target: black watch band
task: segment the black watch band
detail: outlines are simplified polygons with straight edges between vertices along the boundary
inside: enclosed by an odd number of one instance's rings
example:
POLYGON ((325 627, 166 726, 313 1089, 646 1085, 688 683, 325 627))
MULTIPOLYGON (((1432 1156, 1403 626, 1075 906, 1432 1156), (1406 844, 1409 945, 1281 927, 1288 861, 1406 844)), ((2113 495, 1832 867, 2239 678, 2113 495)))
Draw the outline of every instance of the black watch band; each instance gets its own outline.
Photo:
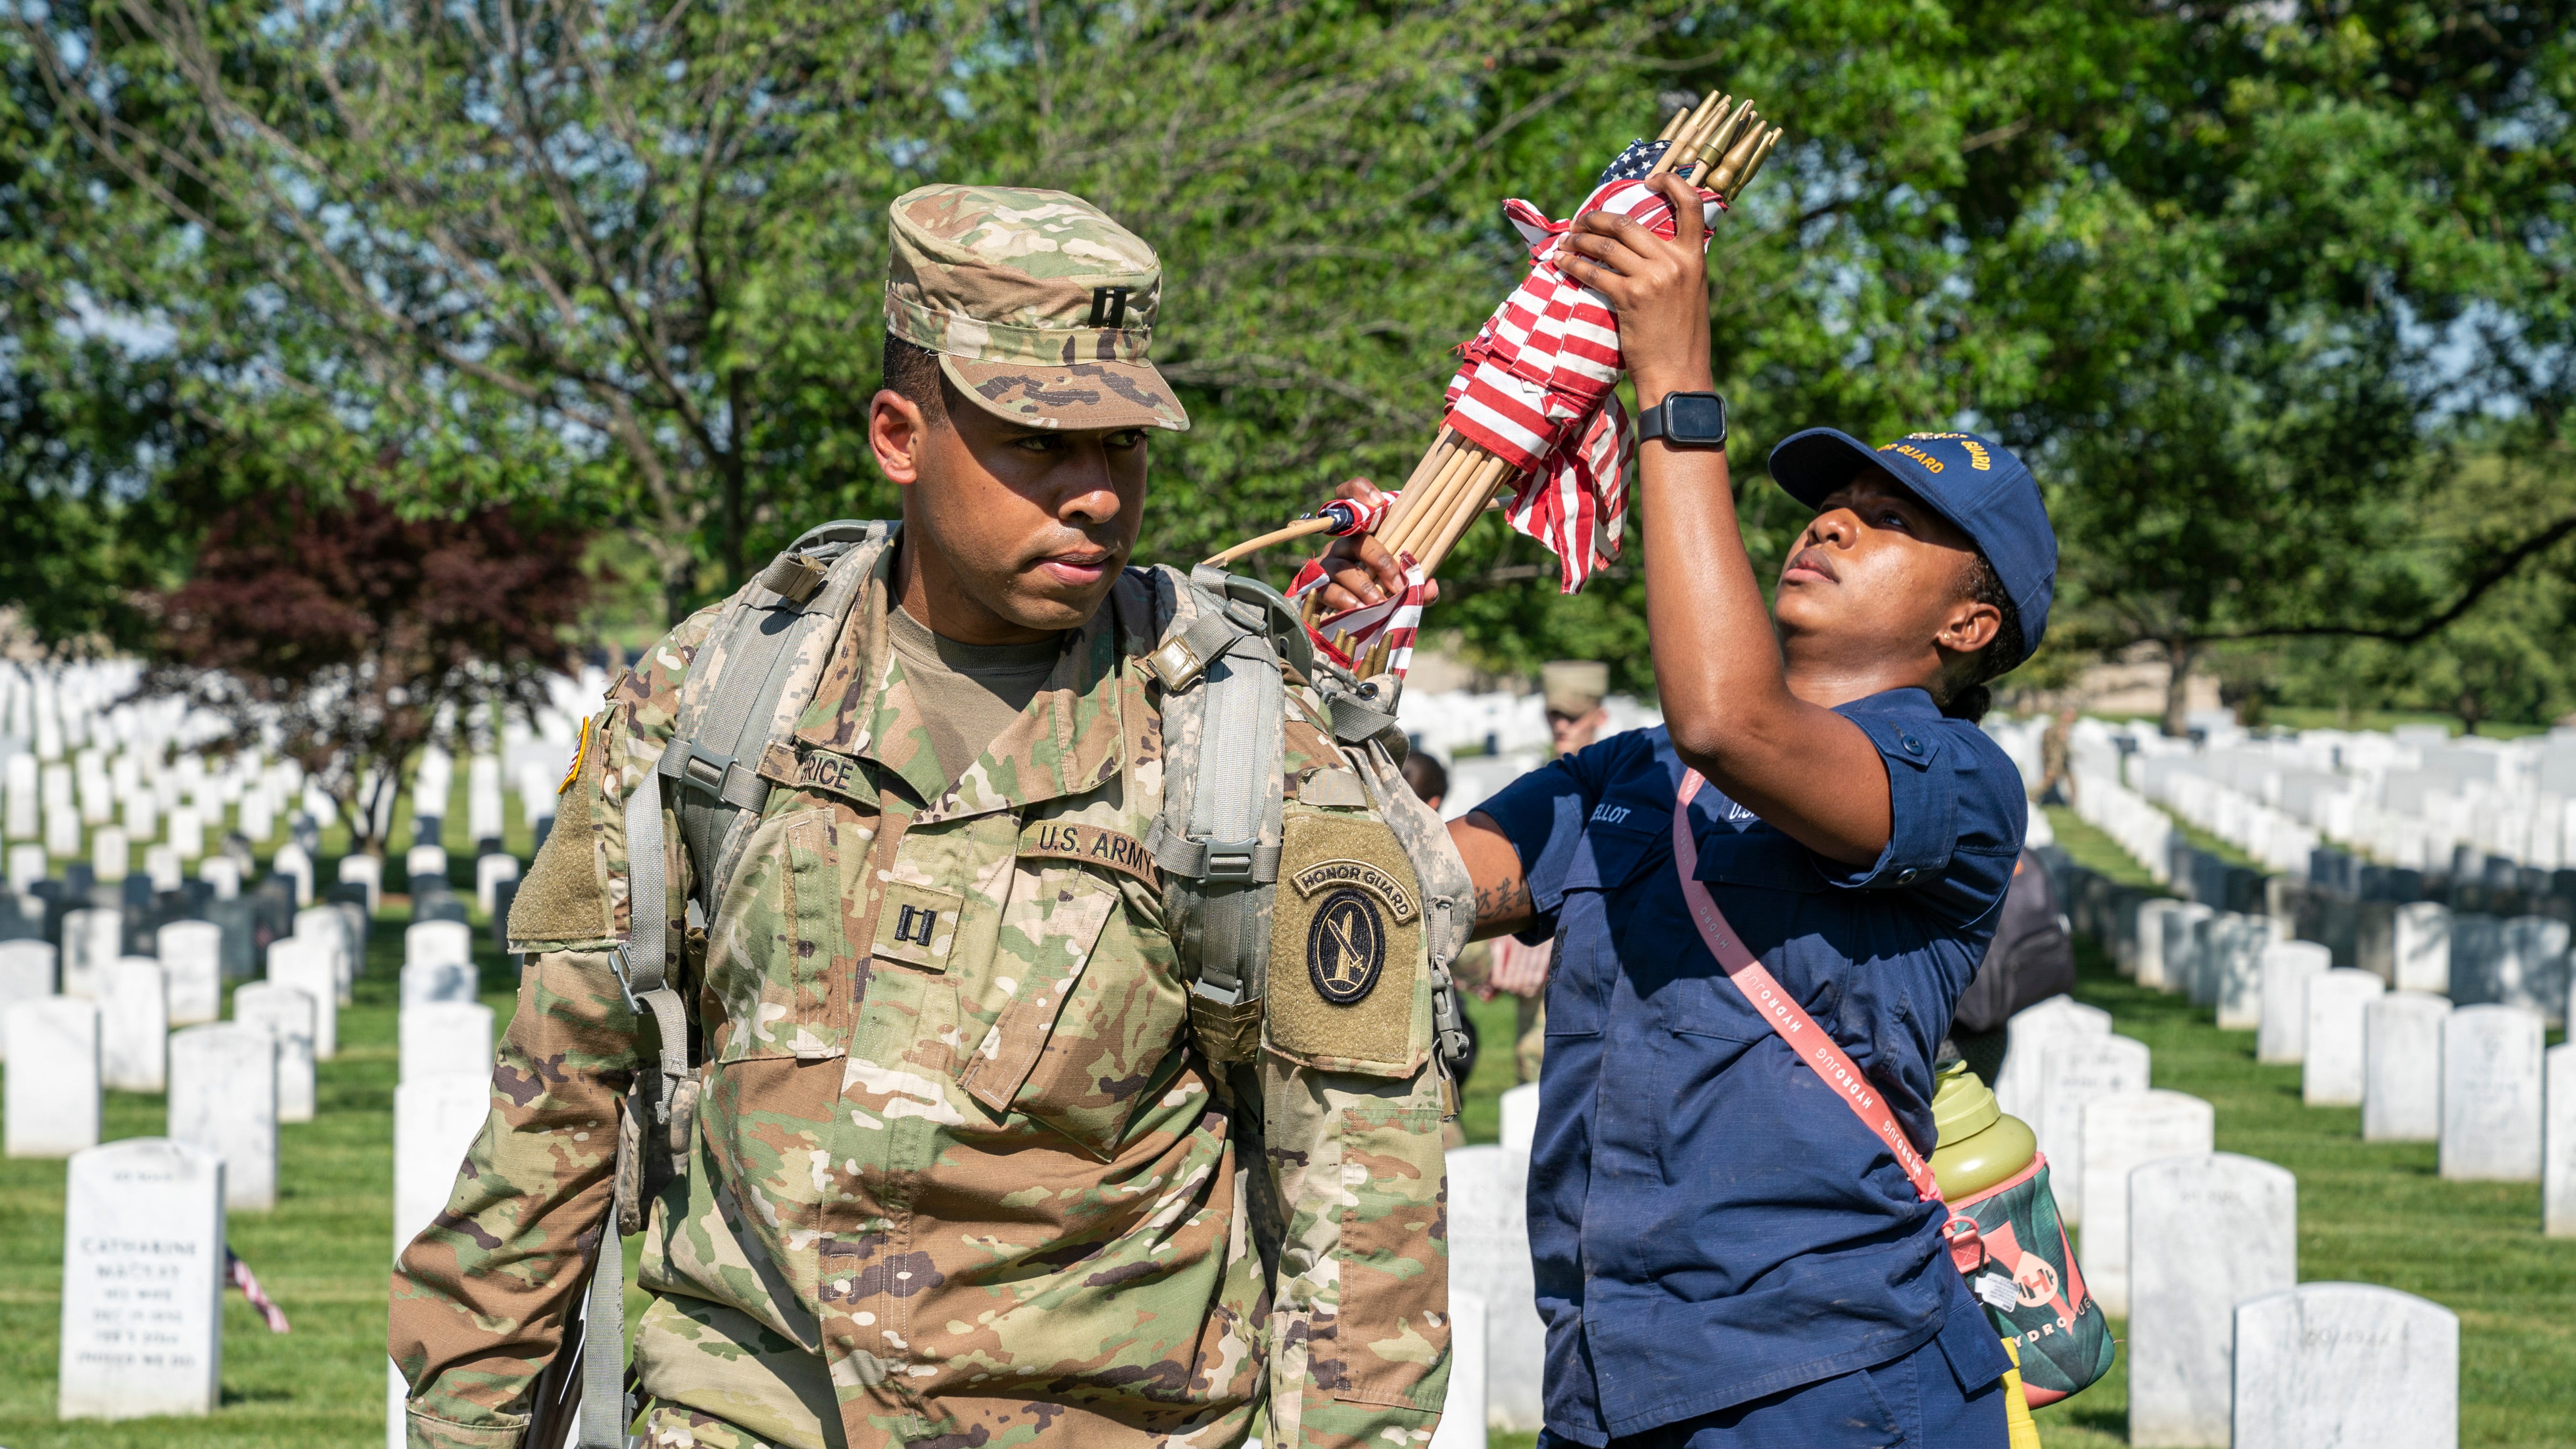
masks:
POLYGON ((1671 392, 1654 406, 1640 412, 1637 435, 1640 442, 1661 439, 1670 447, 1723 447, 1728 435, 1727 409, 1723 397, 1715 392, 1671 392))

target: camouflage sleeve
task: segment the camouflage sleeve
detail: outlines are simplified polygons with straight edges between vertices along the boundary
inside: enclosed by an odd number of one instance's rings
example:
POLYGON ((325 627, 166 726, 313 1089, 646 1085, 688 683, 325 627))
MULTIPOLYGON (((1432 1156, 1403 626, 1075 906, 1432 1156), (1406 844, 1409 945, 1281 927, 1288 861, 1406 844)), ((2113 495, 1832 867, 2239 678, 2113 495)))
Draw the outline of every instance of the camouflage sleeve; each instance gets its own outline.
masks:
POLYGON ((687 621, 611 691, 609 706, 590 723, 559 802, 557 821, 513 907, 508 930, 514 947, 532 954, 496 1061, 489 1117, 466 1157, 446 1207, 404 1251, 392 1278, 389 1350, 410 1387, 409 1442, 417 1449, 514 1449, 525 1427, 529 1391, 559 1349, 585 1266, 597 1250, 610 1205, 619 1102, 646 1048, 616 975, 613 947, 627 929, 624 800, 670 736, 679 685, 713 611, 687 621))
POLYGON ((1382 1080, 1304 1067, 1264 1055, 1264 1161, 1287 1225, 1272 1292, 1269 1443, 1288 1449, 1387 1449, 1428 1444, 1445 1394, 1449 1371, 1443 1115, 1437 1068, 1426 1064, 1406 1080, 1382 1080))
MULTIPOLYGON (((1415 873, 1425 924, 1408 1002, 1386 1024, 1402 1034, 1404 1051, 1363 1053, 1378 1060, 1306 1057, 1285 1049, 1262 1053, 1263 1165, 1285 1231, 1272 1287, 1271 1443, 1290 1449, 1397 1449, 1428 1444, 1443 1404, 1450 1370, 1443 1080, 1431 1052, 1434 990, 1465 931, 1466 876, 1438 819, 1416 801, 1382 750, 1344 756, 1376 777, 1383 822, 1415 873)), ((1294 927, 1274 937, 1268 977, 1273 1047, 1282 1043, 1278 1005, 1311 983, 1313 931, 1294 927)), ((1327 853, 1368 857, 1375 849, 1339 834, 1327 853)), ((1397 978, 1392 960, 1379 992, 1397 978)))

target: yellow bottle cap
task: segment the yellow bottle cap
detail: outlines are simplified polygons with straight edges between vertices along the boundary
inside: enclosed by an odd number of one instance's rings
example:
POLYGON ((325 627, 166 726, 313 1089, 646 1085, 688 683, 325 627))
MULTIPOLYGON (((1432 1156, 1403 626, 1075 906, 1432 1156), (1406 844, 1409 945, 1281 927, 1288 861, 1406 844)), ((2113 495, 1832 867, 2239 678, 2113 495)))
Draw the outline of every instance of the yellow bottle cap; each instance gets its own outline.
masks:
POLYGON ((1937 1131, 1937 1145, 1946 1145, 1966 1140, 1996 1123, 2003 1115, 1992 1092, 1964 1061, 1954 1061, 1938 1072, 1932 1109, 1937 1131))

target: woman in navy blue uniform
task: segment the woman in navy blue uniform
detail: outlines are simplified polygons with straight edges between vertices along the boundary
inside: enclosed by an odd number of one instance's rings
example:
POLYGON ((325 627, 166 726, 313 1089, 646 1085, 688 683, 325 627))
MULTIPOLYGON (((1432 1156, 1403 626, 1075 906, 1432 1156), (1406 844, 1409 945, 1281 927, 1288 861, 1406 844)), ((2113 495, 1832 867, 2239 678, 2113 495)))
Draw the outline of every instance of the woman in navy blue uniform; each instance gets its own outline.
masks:
MULTIPOLYGON (((2010 452, 1958 431, 1917 433, 1874 448, 1828 428, 1793 435, 1770 454, 1771 479, 1816 513, 1792 549, 1768 610, 1739 533, 1712 379, 1699 208, 1667 177, 1683 225, 1673 241, 1601 212, 1576 223, 1567 270, 1611 299, 1643 415, 1640 479, 1650 636, 1665 727, 1618 735, 1521 778, 1452 828, 1477 885, 1478 933, 1556 943, 1528 1208, 1539 1308, 1548 1325, 1545 1443, 1712 1449, 1907 1445, 2003 1449, 2002 1346, 1943 1247, 1941 1206, 1921 1197, 1905 1165, 1749 1003, 1694 928, 1677 865, 1674 811, 1689 771, 1706 778, 1685 803, 1694 872, 1752 955, 1864 1073, 1916 1154, 1933 1151, 1933 1058, 1989 940, 2023 837, 2027 809, 2017 769, 1978 727, 1990 681, 2038 645, 2053 593, 2056 545, 2033 478, 2010 452)), ((1373 602, 1390 567, 1366 545, 1327 603, 1373 602)))

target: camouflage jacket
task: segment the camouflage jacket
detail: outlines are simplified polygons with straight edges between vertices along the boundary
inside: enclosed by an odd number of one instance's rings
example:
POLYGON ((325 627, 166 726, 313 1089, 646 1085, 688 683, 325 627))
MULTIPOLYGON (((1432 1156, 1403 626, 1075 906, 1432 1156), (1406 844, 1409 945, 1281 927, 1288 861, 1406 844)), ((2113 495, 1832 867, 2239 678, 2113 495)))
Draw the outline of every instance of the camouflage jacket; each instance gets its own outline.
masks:
MULTIPOLYGON (((1270 1443, 1297 1446, 1426 1444, 1447 1384, 1446 1232, 1438 1070, 1430 1060, 1431 901, 1465 925, 1465 873, 1382 751, 1337 748, 1312 689, 1289 680, 1284 769, 1288 842, 1270 978, 1306 978, 1315 940, 1347 975, 1348 928, 1291 907, 1303 848, 1306 881, 1376 870, 1381 974, 1369 1052, 1315 1050, 1341 1020, 1309 990, 1302 1051, 1276 1019, 1257 1063, 1213 1068, 1197 1050, 1146 836, 1161 806, 1163 689, 1142 658, 1174 625, 1179 576, 1131 568, 1015 725, 954 782, 941 778, 887 635, 889 546, 853 607, 789 747, 771 747, 765 811, 706 931, 682 935, 688 863, 667 812, 671 914, 705 1063, 692 1159, 652 1204, 639 1283, 652 1299, 634 1328, 650 1445, 1239 1444, 1266 1402, 1270 1443)), ((510 923, 515 948, 533 953, 494 1074, 492 1111, 443 1213, 404 1252, 393 1280, 391 1351, 408 1381, 414 1446, 515 1445, 534 1378, 555 1352, 608 1211, 620 1095, 653 1050, 612 969, 626 930, 624 803, 670 739, 681 685, 719 614, 710 608, 679 627, 609 692, 510 923)))

